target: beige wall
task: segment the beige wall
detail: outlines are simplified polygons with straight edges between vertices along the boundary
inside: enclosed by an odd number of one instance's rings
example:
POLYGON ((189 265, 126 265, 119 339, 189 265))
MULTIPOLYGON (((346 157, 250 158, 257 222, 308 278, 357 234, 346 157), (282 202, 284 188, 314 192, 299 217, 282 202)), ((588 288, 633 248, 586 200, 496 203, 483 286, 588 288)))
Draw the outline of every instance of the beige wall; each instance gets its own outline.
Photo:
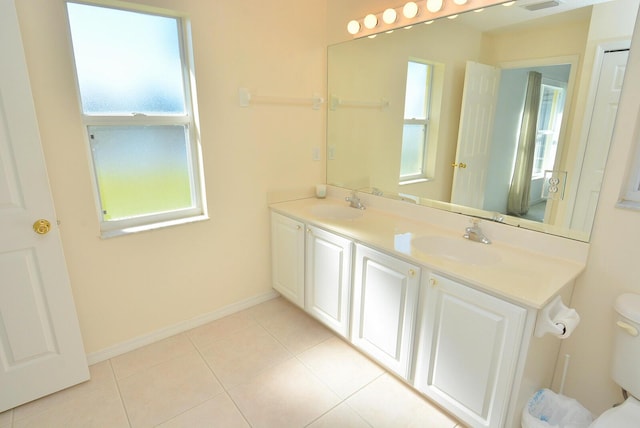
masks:
MULTIPOLYGON (((62 0, 17 0, 17 4, 44 149, 85 345, 90 353, 270 290, 269 235, 266 195, 267 191, 309 186, 324 179, 324 162, 311 161, 311 148, 324 145, 324 114, 310 109, 266 106, 242 109, 237 106, 237 88, 242 86, 272 94, 300 96, 324 91, 324 71, 325 23, 331 43, 343 38, 344 18, 326 13, 325 3, 282 0, 259 2, 180 0, 145 0, 149 4, 183 11, 192 16, 210 221, 100 241, 89 167, 76 100, 62 0)), ((562 351, 572 355, 565 391, 598 413, 621 398, 609 375, 609 369, 614 297, 624 291, 640 292, 640 266, 637 261, 640 213, 615 208, 629 158, 640 106, 640 80, 627 78, 594 229, 588 267, 576 283, 573 303, 582 316, 582 324, 563 345, 562 351)), ((640 75, 640 50, 633 51, 627 76, 640 75)), ((362 3, 346 16, 360 16, 374 6, 362 3)), ((329 11, 344 0, 327 0, 329 11)), ((636 31, 634 46, 640 46, 640 31, 636 31)))
POLYGON ((136 2, 183 12, 191 16, 207 191, 210 221, 202 222, 105 240, 100 239, 89 165, 76 95, 63 0, 20 0, 16 2, 47 165, 86 351, 92 353, 270 291, 269 238, 267 192, 297 187, 306 188, 324 180, 324 162, 312 161, 313 146, 324 152, 324 112, 304 107, 260 106, 240 109, 237 98, 238 87, 245 87, 262 94, 305 97, 325 92, 326 3, 279 0, 260 2, 181 0, 141 0, 136 2))
MULTIPOLYGON (((615 204, 626 179, 626 171, 638 140, 640 128, 640 81, 637 77, 640 73, 640 26, 636 26, 615 128, 591 238, 591 247, 586 270, 577 280, 572 303, 581 315, 581 323, 572 336, 563 343, 560 355, 571 354, 571 361, 565 387, 565 394, 575 397, 593 412, 599 413, 615 403, 622 401, 620 390, 609 377, 614 317, 613 303, 618 295, 625 292, 640 293, 640 265, 638 261, 638 244, 640 240, 640 212, 616 208, 615 204)), ((559 359, 554 385, 558 386, 563 357, 559 359)))

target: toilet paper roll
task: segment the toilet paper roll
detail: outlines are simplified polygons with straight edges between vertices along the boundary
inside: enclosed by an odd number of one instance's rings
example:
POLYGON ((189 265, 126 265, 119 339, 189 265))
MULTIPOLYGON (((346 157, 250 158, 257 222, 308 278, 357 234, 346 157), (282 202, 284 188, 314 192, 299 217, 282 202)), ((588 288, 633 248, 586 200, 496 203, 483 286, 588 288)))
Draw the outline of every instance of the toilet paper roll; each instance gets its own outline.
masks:
POLYGON ((578 314, 575 310, 576 309, 568 308, 559 312, 552 320, 557 328, 557 332, 556 336, 563 339, 568 338, 572 333, 580 322, 580 318, 578 314))
POLYGON ((564 339, 570 336, 580 322, 580 318, 575 309, 566 307, 558 295, 553 301, 540 311, 536 324, 535 333, 536 337, 541 337, 546 334, 551 334, 559 338, 564 339))

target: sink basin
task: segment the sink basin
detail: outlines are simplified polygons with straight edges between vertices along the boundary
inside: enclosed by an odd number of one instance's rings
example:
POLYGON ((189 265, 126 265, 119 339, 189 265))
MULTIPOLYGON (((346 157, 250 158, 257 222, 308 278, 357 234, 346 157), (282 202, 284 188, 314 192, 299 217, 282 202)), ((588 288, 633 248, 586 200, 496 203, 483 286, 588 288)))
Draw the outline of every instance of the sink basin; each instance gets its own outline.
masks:
POLYGON ((465 264, 472 265, 489 265, 497 263, 501 260, 501 256, 489 245, 467 240, 462 237, 458 238, 439 236, 422 236, 412 240, 411 245, 417 250, 430 255, 442 257, 446 259, 465 264))
POLYGON ((319 204, 311 207, 312 214, 320 218, 336 220, 352 220, 363 216, 363 210, 352 208, 348 206, 336 205, 331 205, 319 204))

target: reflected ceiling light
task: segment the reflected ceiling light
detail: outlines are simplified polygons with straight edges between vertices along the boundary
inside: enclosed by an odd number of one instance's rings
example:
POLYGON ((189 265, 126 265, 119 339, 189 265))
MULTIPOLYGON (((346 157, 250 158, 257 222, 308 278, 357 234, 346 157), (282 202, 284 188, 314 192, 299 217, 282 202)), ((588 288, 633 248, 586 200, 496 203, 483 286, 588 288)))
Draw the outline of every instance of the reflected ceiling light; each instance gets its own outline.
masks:
POLYGON ((427 0, 426 5, 428 11, 434 13, 439 12, 442 8, 443 4, 443 0, 427 0))
POLYGON ((349 22, 347 26, 347 30, 350 34, 354 35, 358 33, 360 31, 361 27, 359 22, 355 20, 353 20, 349 22))
POLYGON ((430 20, 423 23, 426 25, 428 25, 433 23, 434 21, 435 20, 430 20))
POLYGON ((448 19, 452 20, 457 18, 458 16, 456 13, 455 15, 447 16, 448 19))
POLYGON ((418 13, 418 5, 414 2, 408 2, 404 5, 403 10, 403 14, 405 17, 410 19, 415 17, 418 13))
POLYGON ((515 1, 511 1, 509 2, 501 4, 504 6, 508 6, 507 7, 512 5, 515 4, 515 1))
POLYGON ((479 8, 481 9, 475 9, 474 12, 478 13, 484 11, 484 8, 479 8))
POLYGON ((378 23, 378 21, 377 17, 373 14, 369 14, 365 16, 364 21, 364 26, 368 29, 372 29, 376 27, 378 23))
POLYGON ((459 5, 463 5, 467 3, 467 0, 453 0, 455 4, 459 5))
POLYGON ((389 8, 383 12, 382 19, 386 24, 391 24, 395 22, 397 18, 397 14, 395 9, 389 8))

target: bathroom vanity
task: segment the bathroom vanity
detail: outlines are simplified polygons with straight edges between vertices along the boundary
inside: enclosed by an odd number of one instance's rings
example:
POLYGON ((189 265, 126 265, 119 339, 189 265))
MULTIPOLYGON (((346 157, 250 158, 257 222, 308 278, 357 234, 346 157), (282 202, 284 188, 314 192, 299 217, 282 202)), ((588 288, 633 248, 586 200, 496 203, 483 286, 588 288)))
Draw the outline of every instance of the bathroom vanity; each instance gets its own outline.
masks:
MULTIPOLYGON (((582 249, 569 248, 559 252, 555 244, 548 255, 495 239, 491 245, 474 242, 461 238, 468 218, 450 213, 452 221, 444 221, 423 207, 410 207, 403 211, 388 205, 376 206, 374 196, 365 202, 366 210, 350 208, 341 193, 332 199, 306 199, 271 204, 273 286, 277 291, 463 422, 474 427, 519 427, 523 406, 536 389, 550 386, 561 340, 553 336, 535 337, 533 333, 538 312, 558 294, 569 302, 575 279, 585 266, 579 257, 561 257, 566 254, 580 253, 582 249)), ((490 236, 508 237, 512 231, 503 232, 507 226, 481 223, 490 236)))

